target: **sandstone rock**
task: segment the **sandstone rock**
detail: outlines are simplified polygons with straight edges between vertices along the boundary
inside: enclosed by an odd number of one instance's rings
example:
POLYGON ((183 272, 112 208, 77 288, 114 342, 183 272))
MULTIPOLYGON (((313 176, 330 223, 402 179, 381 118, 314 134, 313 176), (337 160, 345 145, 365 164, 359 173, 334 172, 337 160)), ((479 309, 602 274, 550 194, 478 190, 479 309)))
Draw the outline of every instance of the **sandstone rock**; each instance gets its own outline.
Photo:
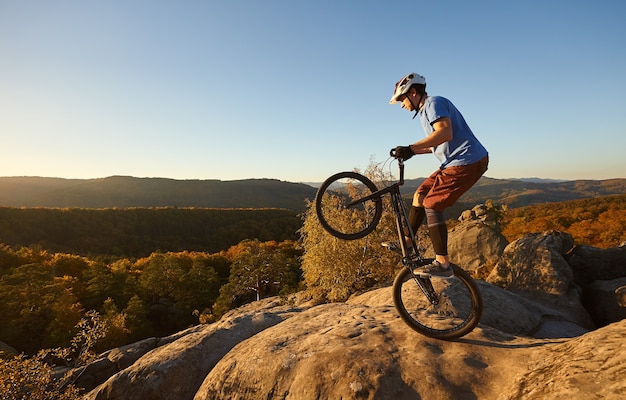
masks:
POLYGON ((464 222, 474 220, 478 220, 495 229, 499 232, 500 230, 498 219, 498 212, 494 209, 490 209, 484 204, 480 204, 469 210, 465 210, 459 218, 459 221, 464 222))
POLYGON ((563 256, 573 242, 573 238, 568 233, 552 231, 543 233, 528 234, 508 245, 498 263, 487 279, 488 282, 515 292, 538 292, 561 296, 567 294, 572 282, 572 272, 563 256))
POLYGON ((207 376, 194 399, 244 399, 257 398, 280 399, 367 399, 384 398, 405 399, 428 398, 495 398, 494 386, 480 383, 499 379, 503 373, 522 372, 528 359, 520 364, 512 364, 510 357, 494 356, 499 350, 504 353, 517 348, 530 349, 537 341, 529 339, 519 339, 492 329, 478 328, 465 338, 453 343, 430 339, 414 332, 401 321, 390 304, 390 288, 385 288, 354 297, 349 302, 323 305, 308 310, 241 343, 222 359, 207 376), (484 345, 494 341, 503 341, 503 347, 484 345))
POLYGON ((74 371, 75 381, 75 385, 90 391, 116 373, 126 368, 131 365, 142 356, 154 348, 158 347, 159 339, 155 338, 150 338, 125 346, 107 351, 101 355, 98 359, 91 363, 74 371))
POLYGON ((566 260, 572 269, 575 281, 578 285, 583 286, 595 280, 610 280, 623 277, 626 277, 626 246, 622 246, 613 248, 606 249, 598 248, 586 245, 581 245, 575 247, 571 252, 565 256, 566 260))
MULTIPOLYGON (((496 264, 508 243, 506 239, 501 233, 496 211, 487 209, 486 205, 478 205, 471 210, 465 210, 459 218, 460 224, 449 228, 448 247, 451 261, 469 271, 475 277, 483 278, 487 277, 496 264)), ((420 242, 425 249, 425 256, 430 258, 435 257, 431 242, 426 230, 419 230, 420 242)))
POLYGON ((626 319, 560 344, 542 347, 541 351, 542 355, 529 362, 529 368, 514 378, 510 387, 504 386, 502 395, 497 400, 512 400, 523 399, 528 400, 559 399, 622 399, 626 397, 626 382, 624 378, 626 371, 626 319))
MULTIPOLYGON (((408 399, 425 398, 448 399, 478 398, 483 399, 501 399, 509 393, 503 389, 510 387, 509 392, 529 389, 525 374, 529 365, 537 365, 547 355, 557 355, 551 349, 566 340, 541 340, 507 334, 484 323, 467 336, 452 342, 434 340, 415 333, 400 320, 389 302, 391 288, 384 288, 353 297, 347 302, 314 307, 239 344, 221 360, 207 376, 193 400, 258 398, 303 400, 326 398, 374 399, 381 398, 408 399), (515 386, 516 381, 525 384, 515 386)), ((516 319, 512 312, 526 313, 511 301, 511 307, 498 307, 496 302, 486 313, 492 317, 486 322, 516 319)), ((566 347, 560 362, 583 363, 576 359, 577 353, 568 354, 566 347)), ((501 301, 511 294, 496 288, 489 296, 501 301)), ((608 363, 621 360, 623 355, 606 352, 603 356, 608 363)), ((623 327, 610 328, 610 334, 624 338, 623 327)), ((626 371, 626 363, 617 364, 613 374, 626 371)), ((609 382, 600 373, 594 373, 595 382, 609 382)), ((626 383, 613 384, 613 390, 624 390, 626 383)), ((585 381, 566 385, 568 391, 577 385, 584 386, 585 381)), ((537 376, 548 382, 553 376, 537 376)), ((594 351, 589 342, 589 348, 580 352, 594 351)), ((556 375, 559 367, 552 365, 556 375)), ((511 326, 500 321, 502 327, 511 326)))
POLYGON ((280 299, 274 298, 254 303, 226 315, 218 322, 214 324, 200 326, 191 333, 183 335, 174 341, 150 351, 126 369, 114 375, 101 385, 87 394, 83 399, 149 399, 153 400, 186 399, 192 398, 205 377, 215 364, 238 343, 281 321, 298 310, 290 306, 282 305, 280 299))
POLYGON ((564 312, 568 315, 567 319, 581 326, 589 329, 593 328, 593 324, 587 312, 580 302, 581 290, 574 284, 572 270, 563 257, 573 245, 573 238, 565 232, 549 231, 542 233, 528 234, 508 245, 496 266, 487 278, 487 282, 491 283, 564 312))
POLYGON ((484 282, 479 283, 486 304, 483 319, 475 331, 455 342, 443 342, 417 334, 402 322, 392 304, 391 288, 387 287, 354 296, 345 303, 326 304, 305 308, 283 305, 276 299, 253 303, 230 313, 219 322, 180 336, 176 341, 155 349, 87 395, 85 399, 107 398, 160 399, 231 399, 270 398, 313 399, 324 398, 418 398, 422 396, 434 398, 496 398, 496 385, 484 383, 493 381, 509 383, 507 375, 524 372, 528 362, 538 354, 536 349, 552 343, 558 335, 546 341, 528 337, 539 332, 548 332, 546 320, 561 322, 550 329, 559 326, 563 332, 574 324, 559 312, 484 282))
POLYGON ((449 233, 448 249, 451 256, 451 261, 469 271, 475 272, 479 276, 487 276, 492 269, 493 269, 508 243, 502 234, 498 230, 482 221, 478 220, 470 220, 462 223, 451 229, 449 233))

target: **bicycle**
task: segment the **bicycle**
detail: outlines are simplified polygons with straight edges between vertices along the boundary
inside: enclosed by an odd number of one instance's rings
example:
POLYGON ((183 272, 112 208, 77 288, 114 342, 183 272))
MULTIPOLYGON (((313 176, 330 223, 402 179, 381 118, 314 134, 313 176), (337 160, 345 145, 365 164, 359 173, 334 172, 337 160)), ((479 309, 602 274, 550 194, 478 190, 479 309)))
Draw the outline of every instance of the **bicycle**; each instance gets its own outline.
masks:
POLYGON ((393 148, 389 153, 398 163, 400 180, 379 190, 370 179, 356 172, 342 172, 331 176, 319 187, 315 201, 316 212, 319 222, 325 230, 335 237, 346 240, 353 240, 365 237, 375 229, 380 221, 383 211, 382 197, 389 194, 391 201, 391 208, 395 216, 396 225, 402 257, 402 267, 395 277, 393 284, 393 300, 396 309, 403 321, 414 330, 429 337, 447 340, 458 338, 471 332, 477 325, 482 315, 483 307, 482 297, 477 285, 468 273, 456 265, 452 265, 454 276, 447 278, 442 278, 419 275, 415 270, 430 263, 432 259, 424 258, 416 240, 416 234, 408 222, 406 207, 399 189, 404 183, 404 160, 396 156, 393 148), (408 231, 410 242, 405 242, 405 235, 408 231))

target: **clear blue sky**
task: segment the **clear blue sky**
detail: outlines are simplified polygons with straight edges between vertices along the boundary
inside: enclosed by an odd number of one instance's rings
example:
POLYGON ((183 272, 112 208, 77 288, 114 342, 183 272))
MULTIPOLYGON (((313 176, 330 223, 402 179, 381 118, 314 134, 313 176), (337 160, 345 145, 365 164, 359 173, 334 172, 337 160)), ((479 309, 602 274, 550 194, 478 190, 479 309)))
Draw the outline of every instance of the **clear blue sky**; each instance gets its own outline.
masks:
MULTIPOLYGON (((476 135, 490 151, 491 164, 487 176, 496 178, 533 177, 568 179, 626 178, 626 2, 620 0, 560 1, 403 1, 273 0, 207 1, 116 0, 98 1, 0 0, 0 176, 42 176, 72 178, 97 178, 115 175, 185 179, 222 179, 272 178, 295 182, 321 181, 335 172, 366 167, 371 159, 384 162, 390 148, 419 140, 425 133, 409 112, 388 104, 395 82, 410 71, 426 76, 429 94, 446 96, 458 106, 476 135)), ((407 165, 408 177, 423 177, 439 166, 432 154, 413 158, 407 165)))

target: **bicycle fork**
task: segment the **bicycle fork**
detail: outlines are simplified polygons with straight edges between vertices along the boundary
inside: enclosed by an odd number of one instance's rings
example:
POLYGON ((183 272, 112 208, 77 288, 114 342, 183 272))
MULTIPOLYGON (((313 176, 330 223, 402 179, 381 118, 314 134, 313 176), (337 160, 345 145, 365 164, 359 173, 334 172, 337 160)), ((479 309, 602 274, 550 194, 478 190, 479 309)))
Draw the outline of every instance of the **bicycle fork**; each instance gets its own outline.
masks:
POLYGON ((403 266, 410 271, 409 277, 415 281, 430 303, 434 305, 438 304, 440 299, 439 294, 435 290, 431 282, 430 277, 427 277, 418 275, 413 272, 420 265, 413 261, 405 257, 404 257, 402 261, 403 266))

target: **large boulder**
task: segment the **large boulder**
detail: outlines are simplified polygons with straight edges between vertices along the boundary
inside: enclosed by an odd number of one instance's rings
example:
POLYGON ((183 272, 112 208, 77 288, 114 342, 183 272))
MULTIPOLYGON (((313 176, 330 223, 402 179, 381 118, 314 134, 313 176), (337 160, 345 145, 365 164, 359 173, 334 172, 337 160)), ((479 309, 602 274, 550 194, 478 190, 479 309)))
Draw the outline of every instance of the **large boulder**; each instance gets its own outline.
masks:
POLYGON ((593 323, 581 302, 581 289, 574 284, 572 271, 564 256, 573 246, 574 240, 568 233, 556 231, 548 231, 541 233, 527 234, 507 246, 496 266, 488 276, 487 282, 501 287, 525 297, 562 311, 566 314, 568 319, 579 325, 589 329, 593 328, 593 323))
POLYGON ((83 400, 110 399, 148 399, 152 400, 191 399, 207 374, 223 356, 229 352, 237 344, 282 321, 290 315, 299 310, 284 304, 277 297, 245 306, 224 316, 219 322, 209 325, 202 325, 187 332, 174 341, 151 350, 131 365, 113 376, 85 396, 83 400))
POLYGON ((19 354, 17 350, 5 343, 1 341, 0 342, 0 359, 4 356, 8 357, 17 355, 19 354))
POLYGON ((619 278, 626 277, 626 246, 622 246, 606 249, 585 245, 578 245, 564 258, 572 268, 575 282, 580 286, 585 286, 596 280, 611 280, 619 278))
POLYGON ((450 342, 431 339, 413 331, 399 318, 393 305, 391 286, 354 296, 346 302, 310 306, 285 304, 277 298, 256 302, 229 313, 217 323, 200 327, 179 336, 175 341, 157 347, 86 395, 84 399, 132 398, 137 400, 148 399, 227 399, 272 398, 314 399, 321 398, 367 398, 392 397, 411 399, 420 397, 441 398, 475 398, 496 399, 501 386, 513 381, 515 375, 523 373, 531 359, 540 356, 540 350, 570 335, 574 326, 580 336, 586 332, 560 312, 485 282, 478 282, 484 299, 485 307, 482 321, 474 331, 463 338, 450 342), (559 323, 546 324, 548 319, 559 323))
MULTIPOLYGON (((458 219, 459 224, 449 224, 448 241, 448 252, 452 262, 460 266, 467 271, 471 272, 473 277, 485 278, 495 266, 508 243, 506 239, 501 233, 496 211, 481 204, 470 210, 465 210, 458 219)), ((435 255, 427 229, 424 227, 417 232, 420 245, 423 249, 425 257, 432 259, 435 255)))
POLYGON ((466 210, 459 218, 460 223, 449 230, 448 249, 452 262, 472 272, 474 276, 486 277, 495 266, 508 243, 505 237, 501 234, 496 211, 488 209, 485 205, 479 205, 470 210, 466 210))

